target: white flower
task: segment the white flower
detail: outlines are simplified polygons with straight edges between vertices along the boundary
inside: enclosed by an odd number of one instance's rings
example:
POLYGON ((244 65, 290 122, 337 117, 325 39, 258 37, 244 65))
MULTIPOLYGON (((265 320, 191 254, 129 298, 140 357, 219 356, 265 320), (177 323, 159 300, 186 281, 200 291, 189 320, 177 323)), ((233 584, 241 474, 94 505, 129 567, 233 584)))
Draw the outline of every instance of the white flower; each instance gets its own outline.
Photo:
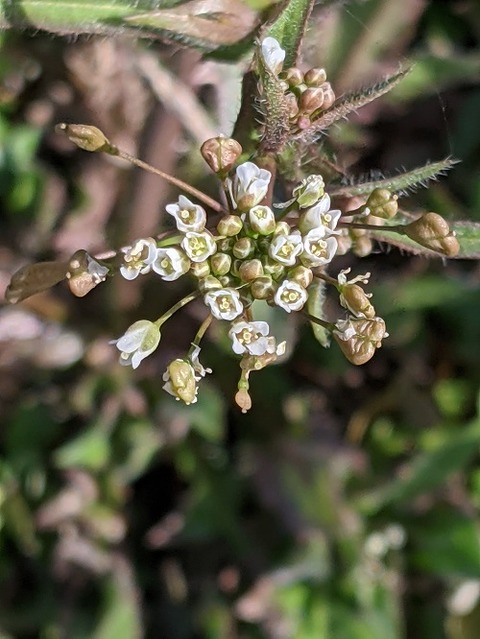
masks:
POLYGON ((190 261, 187 257, 184 252, 179 249, 172 247, 167 248, 158 248, 155 261, 152 264, 152 270, 158 274, 166 281, 172 281, 177 279, 187 272, 190 267, 190 261))
POLYGON ((153 238, 138 239, 131 247, 121 249, 124 254, 123 263, 120 267, 120 272, 123 277, 128 280, 133 280, 140 274, 145 274, 149 272, 152 264, 156 257, 157 245, 153 238))
POLYGON ((299 227, 303 234, 313 229, 323 228, 325 235, 333 234, 341 215, 341 210, 330 210, 330 198, 328 194, 324 194, 317 204, 300 215, 299 223, 299 227))
POLYGON ((182 232, 189 232, 187 231, 199 232, 203 231, 207 220, 207 216, 205 211, 202 207, 191 202, 188 198, 183 195, 180 195, 177 203, 166 205, 166 211, 173 216, 178 230, 182 232))
POLYGON ((275 215, 270 207, 261 205, 258 205, 251 208, 248 214, 249 223, 253 231, 262 235, 269 235, 275 230, 276 224, 275 215))
MULTIPOLYGON (((294 188, 292 193, 297 202, 298 206, 302 208, 310 207, 317 203, 324 195, 324 188, 325 184, 322 175, 310 175, 305 179, 296 187, 294 188)), ((330 203, 330 199, 328 197, 328 207, 330 203)))
POLYGON ((204 297, 205 304, 210 307, 212 315, 217 319, 231 321, 238 317, 243 311, 243 305, 240 300, 240 296, 237 290, 229 288, 210 290, 204 297))
POLYGON ((261 46, 260 50, 262 59, 265 65, 272 73, 276 74, 280 72, 282 68, 286 52, 281 47, 278 41, 272 37, 267 37, 261 42, 261 46))
POLYGON ((148 356, 157 348, 161 336, 159 327, 153 322, 146 320, 139 320, 130 326, 124 335, 117 340, 110 341, 111 344, 115 344, 119 351, 121 351, 120 358, 120 364, 126 366, 130 365, 135 369, 138 367, 142 360, 148 356))
POLYGON ((198 345, 193 345, 192 343, 193 348, 189 357, 196 375, 197 382, 206 375, 212 373, 212 368, 206 368, 201 364, 199 360, 199 356, 201 349, 198 345))
POLYGON ((297 311, 302 309, 308 298, 307 291, 295 281, 291 280, 284 280, 275 294, 274 298, 274 302, 284 310, 289 313, 292 311, 297 311))
POLYGON ((304 237, 303 242, 304 250, 301 256, 302 262, 309 266, 320 266, 328 263, 333 259, 338 247, 337 239, 333 236, 325 237, 323 228, 319 228, 310 230, 304 237))
POLYGON ((359 282, 364 284, 368 284, 371 274, 370 272, 364 273, 366 274, 356 276, 350 280, 347 279, 347 275, 351 272, 351 267, 346 269, 342 269, 337 276, 337 280, 340 287, 342 287, 348 284, 355 284, 359 282))
POLYGON ((98 262, 90 256, 91 255, 86 254, 87 266, 87 271, 95 285, 106 280, 106 277, 109 271, 109 269, 98 262))
POLYGON ((238 208, 244 210, 248 209, 258 204, 266 195, 271 178, 271 174, 268 170, 260 168, 252 162, 245 162, 237 167, 233 188, 235 202, 238 208))
POLYGON ((200 232, 202 233, 192 232, 186 232, 185 236, 181 243, 181 245, 187 255, 192 261, 197 263, 205 261, 205 260, 216 252, 217 248, 215 241, 211 233, 207 231, 200 232))
POLYGON ((229 331, 229 336, 232 340, 232 350, 237 354, 247 354, 259 356, 268 353, 274 353, 277 347, 275 337, 269 336, 269 326, 267 322, 261 321, 254 321, 250 322, 240 321, 233 323, 229 331))
POLYGON ((301 236, 297 233, 293 233, 288 235, 278 235, 274 237, 269 247, 269 254, 271 258, 284 265, 291 266, 295 264, 297 258, 304 249, 301 236))

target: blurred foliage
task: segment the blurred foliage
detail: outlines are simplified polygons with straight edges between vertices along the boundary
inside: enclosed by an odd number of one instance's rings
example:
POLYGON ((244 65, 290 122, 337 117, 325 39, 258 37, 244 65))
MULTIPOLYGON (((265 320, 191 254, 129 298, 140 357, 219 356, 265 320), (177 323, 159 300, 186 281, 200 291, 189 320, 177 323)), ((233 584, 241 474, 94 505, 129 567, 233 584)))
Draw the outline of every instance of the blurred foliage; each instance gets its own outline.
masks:
MULTIPOLYGON (((197 404, 185 408, 160 391, 165 363, 183 347, 196 309, 186 314, 163 336, 167 347, 136 372, 119 367, 108 341, 119 334, 140 305, 153 316, 177 294, 146 279, 143 292, 112 282, 81 301, 70 299, 62 288, 40 294, 17 308, 0 306, 0 639, 156 639, 292 639, 477 639, 480 620, 480 324, 479 266, 459 260, 445 264, 402 255, 393 249, 386 255, 372 255, 357 265, 357 271, 383 272, 374 294, 391 336, 371 363, 354 370, 334 347, 325 351, 305 329, 288 363, 259 372, 253 383, 256 406, 244 417, 229 402, 238 376, 234 359, 227 360, 222 336, 213 330, 203 358, 218 374, 203 387, 197 404)), ((102 158, 86 157, 53 135, 57 121, 91 121, 153 163, 202 185, 207 175, 193 146, 195 118, 206 111, 221 131, 231 124, 241 71, 153 42, 146 45, 122 39, 62 40, 36 34, 4 32, 0 67, 0 283, 3 291, 12 272, 31 259, 69 255, 79 246, 98 251, 155 230, 171 193, 162 184, 102 158), (142 56, 152 52, 174 73, 179 85, 167 88, 163 78, 146 74, 142 56), (195 111, 174 113, 161 97, 178 88, 195 97, 195 111)), ((337 90, 353 89, 398 67, 398 61, 415 61, 413 72, 386 98, 376 102, 333 130, 330 143, 346 172, 391 173, 451 154, 462 161, 447 177, 410 199, 454 219, 480 219, 479 150, 480 8, 476 2, 368 0, 364 2, 321 3, 313 13, 304 46, 307 62, 325 66, 337 90)))

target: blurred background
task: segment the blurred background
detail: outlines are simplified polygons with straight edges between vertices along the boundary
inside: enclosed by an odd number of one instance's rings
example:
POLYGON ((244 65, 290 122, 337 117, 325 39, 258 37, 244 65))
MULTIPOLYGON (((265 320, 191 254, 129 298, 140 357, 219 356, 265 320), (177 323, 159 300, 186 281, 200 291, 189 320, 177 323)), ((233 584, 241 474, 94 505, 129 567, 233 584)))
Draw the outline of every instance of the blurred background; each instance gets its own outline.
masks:
MULTIPOLYGON (((186 408, 161 390, 166 362, 184 355, 204 313, 201 304, 189 306, 168 325, 158 351, 134 371, 118 366, 116 349, 108 343, 139 318, 155 319, 190 288, 187 280, 166 284, 153 274, 130 282, 115 277, 82 299, 74 298, 63 284, 13 307, 0 302, 0 639, 477 639, 480 635, 480 401, 480 269, 477 262, 429 260, 380 245, 367 259, 342 258, 355 274, 370 271, 376 311, 385 318, 390 335, 372 361, 358 369, 346 362, 335 345, 325 351, 314 339, 308 326, 289 317, 271 331, 288 337, 294 347, 288 361, 252 376, 253 410, 243 416, 233 402, 239 371, 223 333, 214 324, 204 344, 202 362, 215 372, 202 382, 198 403, 186 408)), ((40 33, 1 32, 0 36, 0 297, 14 271, 31 261, 68 258, 79 247, 97 253, 158 232, 165 220, 164 205, 176 200, 177 192, 159 179, 110 158, 81 152, 53 130, 62 121, 95 124, 122 148, 216 196, 216 185, 197 150, 201 142, 219 132, 230 133, 239 104, 240 82, 246 63, 224 64, 190 50, 130 39, 97 37, 60 38, 40 33)), ((383 77, 414 60, 413 72, 390 94, 373 103, 331 131, 328 143, 347 176, 391 175, 451 155, 461 161, 449 175, 402 200, 405 210, 435 210, 450 219, 480 219, 480 5, 474 0, 369 0, 325 3, 315 8, 304 45, 304 66, 324 66, 337 95, 383 77)))

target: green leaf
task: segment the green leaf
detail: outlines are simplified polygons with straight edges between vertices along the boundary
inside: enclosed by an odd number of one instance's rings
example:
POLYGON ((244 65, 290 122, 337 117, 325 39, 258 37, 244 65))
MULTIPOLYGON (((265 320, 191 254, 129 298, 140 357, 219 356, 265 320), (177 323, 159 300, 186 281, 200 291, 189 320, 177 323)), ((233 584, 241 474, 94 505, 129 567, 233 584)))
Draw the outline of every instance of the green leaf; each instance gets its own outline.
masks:
POLYGON ((207 50, 213 50, 218 47, 232 45, 238 42, 251 33, 258 23, 257 15, 248 5, 241 0, 191 0, 189 2, 170 8, 147 12, 143 14, 125 17, 128 24, 147 28, 152 35, 158 33, 164 38, 188 44, 196 44, 207 50))
POLYGON ((480 443, 480 418, 456 434, 450 439, 434 450, 422 453, 415 458, 406 472, 385 487, 368 495, 361 500, 361 505, 371 512, 376 512, 388 504, 409 501, 440 486, 454 472, 464 469, 476 454, 480 443))
MULTIPOLYGON (((307 309, 309 314, 319 319, 325 319, 324 311, 325 295, 325 282, 319 280, 315 280, 308 290, 308 296, 307 309)), ((314 322, 310 322, 314 336, 319 343, 325 348, 330 345, 330 332, 324 327, 314 322)))
POLYGON ((72 441, 68 442, 54 453, 54 458, 57 465, 62 468, 77 467, 81 467, 94 470, 98 470, 104 467, 108 460, 110 455, 110 444, 108 438, 98 425, 94 425, 88 430, 82 433, 72 441))
POLYGON ((272 21, 262 33, 262 38, 267 36, 274 37, 280 44, 286 53, 285 57, 284 68, 294 66, 297 62, 298 53, 305 30, 307 21, 313 5, 313 0, 284 0, 278 13, 272 21))
POLYGON ((465 221, 458 221, 450 224, 450 227, 455 233, 460 245, 460 251, 457 258, 476 259, 480 258, 480 223, 465 221))
POLYGON ((104 593, 104 611, 100 621, 91 639, 139 639, 143 636, 141 616, 138 597, 130 568, 121 560, 114 566, 114 571, 105 586, 104 593))

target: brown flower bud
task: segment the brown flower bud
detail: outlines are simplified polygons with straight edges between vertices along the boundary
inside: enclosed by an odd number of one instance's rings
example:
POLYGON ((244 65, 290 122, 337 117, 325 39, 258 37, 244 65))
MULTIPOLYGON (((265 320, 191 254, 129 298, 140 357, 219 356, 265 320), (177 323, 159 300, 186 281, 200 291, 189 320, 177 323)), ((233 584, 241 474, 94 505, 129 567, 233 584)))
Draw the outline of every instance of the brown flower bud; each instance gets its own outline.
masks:
POLYGON ((243 226, 243 222, 238 215, 226 215, 220 219, 217 225, 217 230, 220 236, 232 237, 238 234, 241 230, 243 226))
POLYGON ((307 88, 301 95, 298 102, 300 110, 304 113, 308 114, 313 112, 323 107, 324 101, 324 92, 322 88, 318 87, 307 88))
POLYGON ((233 251, 234 256, 240 259, 245 259, 252 255, 255 250, 255 243, 251 238, 247 237, 242 237, 237 240, 233 246, 232 253, 233 251))
POLYGON ((101 130, 94 126, 79 124, 70 124, 60 123, 55 128, 56 132, 66 134, 70 141, 77 145, 78 147, 90 152, 111 152, 114 148, 101 130))
POLYGON ((299 111, 299 108, 297 98, 293 93, 287 93, 285 96, 285 102, 287 103, 288 107, 288 114, 290 118, 294 118, 298 115, 299 111))
POLYGON ((206 277, 210 274, 210 266, 207 260, 206 261, 194 263, 196 262, 191 263, 190 271, 193 275, 199 279, 202 279, 206 277))
POLYGON ((222 286, 220 280, 212 275, 208 275, 199 281, 199 288, 204 292, 221 288, 222 286))
POLYGON ((251 409, 252 405, 252 401, 247 389, 245 388, 240 388, 237 392, 235 396, 235 402, 239 407, 243 413, 247 413, 251 409))
POLYGON ((325 110, 329 109, 334 103, 336 99, 336 96, 330 83, 325 81, 321 86, 323 93, 324 100, 323 101, 322 109, 325 110))
POLYGON ((325 83, 327 76, 325 69, 321 68, 311 68, 306 72, 304 76, 304 80, 307 86, 314 87, 318 87, 325 83))
POLYGON ((232 263, 232 259, 230 255, 220 252, 216 252, 210 259, 211 268, 214 275, 219 276, 225 275, 229 273, 232 263))
POLYGON ((238 269, 238 273, 241 280, 245 282, 251 282, 257 278, 263 276, 263 265, 259 259, 253 259, 249 260, 246 260, 241 263, 238 269))
POLYGON ((222 136, 218 136, 207 140, 201 146, 200 151, 204 159, 211 169, 222 177, 226 175, 232 168, 242 152, 242 147, 236 140, 222 136))
POLYGON ((274 295, 275 289, 272 278, 268 276, 262 276, 253 281, 250 287, 250 291, 255 299, 264 300, 270 298, 274 295))
POLYGON ((424 247, 450 257, 455 257, 458 253, 460 249, 459 243, 454 234, 450 229, 446 220, 438 214, 430 211, 415 221, 403 227, 403 232, 411 239, 415 241, 424 247))
POLYGON ((396 194, 392 194, 388 189, 378 188, 373 190, 366 202, 366 206, 370 209, 370 215, 384 219, 391 219, 398 213, 398 197, 396 194))
POLYGON ((109 270, 106 266, 104 266, 94 259, 84 250, 78 250, 71 257, 66 275, 68 281, 68 285, 72 293, 78 297, 83 297, 100 283, 106 280, 109 270))
POLYGON ((286 81, 290 87, 296 87, 302 84, 304 81, 303 73, 300 69, 295 67, 291 67, 281 74, 282 79, 286 81))
POLYGON ((389 336, 386 330, 384 319, 377 317, 369 319, 353 318, 338 321, 333 332, 334 338, 338 344, 346 358, 352 363, 356 365, 362 365, 371 359, 374 354, 376 349, 381 347, 382 339, 389 336))
POLYGON ((313 278, 313 273, 311 269, 304 266, 300 265, 291 270, 288 274, 288 278, 294 280, 304 288, 308 288, 312 282, 313 278))

